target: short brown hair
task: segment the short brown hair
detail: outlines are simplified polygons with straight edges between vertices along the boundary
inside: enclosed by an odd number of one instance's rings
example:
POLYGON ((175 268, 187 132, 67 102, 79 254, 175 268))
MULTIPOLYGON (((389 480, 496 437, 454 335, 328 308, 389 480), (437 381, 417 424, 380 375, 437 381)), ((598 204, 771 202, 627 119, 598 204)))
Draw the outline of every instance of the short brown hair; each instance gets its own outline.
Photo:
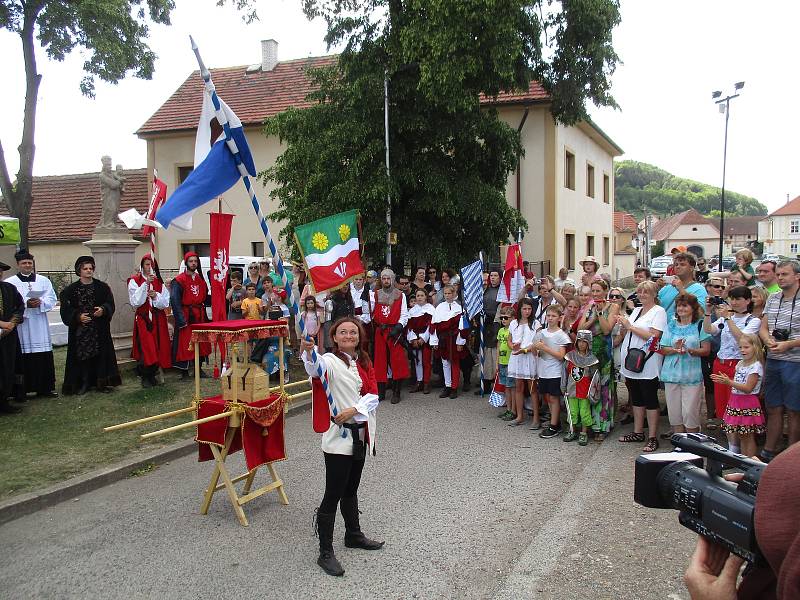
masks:
POLYGON ((689 263, 691 267, 696 267, 696 261, 697 261, 696 257, 693 253, 687 252, 680 252, 673 256, 673 261, 684 260, 689 263))
POLYGON ((694 322, 703 318, 704 310, 700 305, 695 295, 690 293, 682 292, 675 298, 675 306, 684 305, 689 306, 692 310, 692 321, 694 322))

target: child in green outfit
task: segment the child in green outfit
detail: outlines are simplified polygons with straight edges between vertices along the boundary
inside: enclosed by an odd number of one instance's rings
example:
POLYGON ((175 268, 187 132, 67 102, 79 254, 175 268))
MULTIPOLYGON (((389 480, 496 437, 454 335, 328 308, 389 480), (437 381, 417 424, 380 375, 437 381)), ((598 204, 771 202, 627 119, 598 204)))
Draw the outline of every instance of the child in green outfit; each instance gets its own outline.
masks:
POLYGON ((562 391, 567 396, 570 431, 563 439, 567 442, 578 440, 579 445, 586 446, 588 442, 588 431, 592 426, 593 422, 590 405, 592 400, 597 401, 599 394, 599 361, 591 351, 592 345, 592 333, 588 330, 578 330, 574 349, 565 355, 566 366, 562 379, 562 391), (580 433, 576 432, 576 427, 580 427, 580 433))
MULTIPOLYGON (((498 378, 498 383, 504 386, 507 385, 507 373, 509 360, 511 353, 509 326, 512 317, 510 308, 504 308, 500 310, 499 317, 501 327, 497 334, 498 378)), ((511 405, 511 394, 505 394, 506 406, 506 411, 497 416, 503 420, 508 421, 515 418, 515 414, 511 405)))

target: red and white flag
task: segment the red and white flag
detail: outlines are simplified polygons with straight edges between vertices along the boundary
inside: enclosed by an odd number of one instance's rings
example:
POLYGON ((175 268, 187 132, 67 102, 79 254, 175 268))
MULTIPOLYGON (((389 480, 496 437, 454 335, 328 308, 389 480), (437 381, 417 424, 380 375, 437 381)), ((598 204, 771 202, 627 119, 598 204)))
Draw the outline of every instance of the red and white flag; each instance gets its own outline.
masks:
POLYGON ((233 214, 221 213, 210 213, 210 269, 209 280, 211 285, 212 321, 223 321, 227 319, 226 300, 226 287, 229 269, 229 247, 233 214))
POLYGON ((519 243, 515 243, 508 246, 505 266, 501 283, 497 296, 497 302, 512 304, 516 303, 519 296, 525 285, 525 281, 523 271, 523 261, 521 251, 521 247, 519 243))
MULTIPOLYGON (((151 198, 146 218, 150 220, 155 220, 156 213, 166 199, 167 186, 166 183, 154 176, 151 198)), ((142 236, 148 236, 156 232, 156 228, 150 225, 145 225, 142 229, 142 236)))

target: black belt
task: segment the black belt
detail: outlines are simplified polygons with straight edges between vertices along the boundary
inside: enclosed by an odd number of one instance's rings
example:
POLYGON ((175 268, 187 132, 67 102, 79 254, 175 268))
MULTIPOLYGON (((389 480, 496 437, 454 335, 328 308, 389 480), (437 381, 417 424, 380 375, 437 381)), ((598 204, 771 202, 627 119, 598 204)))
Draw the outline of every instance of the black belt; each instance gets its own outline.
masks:
MULTIPOLYGON (((361 438, 360 430, 367 427, 367 422, 362 422, 358 423, 342 423, 341 425, 350 431, 353 439, 353 460, 364 460, 366 453, 366 447, 365 443, 361 438)), ((332 417, 330 421, 335 422, 332 417)))

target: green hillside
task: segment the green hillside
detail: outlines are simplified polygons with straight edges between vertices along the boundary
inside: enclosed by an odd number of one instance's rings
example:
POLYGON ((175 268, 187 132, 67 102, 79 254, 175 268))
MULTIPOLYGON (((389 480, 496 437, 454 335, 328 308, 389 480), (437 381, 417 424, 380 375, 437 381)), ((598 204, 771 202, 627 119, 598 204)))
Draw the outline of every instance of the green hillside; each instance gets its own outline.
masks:
MULTIPOLYGON (((675 176, 655 166, 641 162, 626 160, 615 163, 615 188, 616 210, 629 212, 639 220, 645 211, 662 217, 674 214, 693 208, 702 214, 708 216, 719 216, 721 189, 717 187, 675 176)), ((726 190, 726 216, 754 216, 767 214, 767 207, 754 198, 726 190)))

